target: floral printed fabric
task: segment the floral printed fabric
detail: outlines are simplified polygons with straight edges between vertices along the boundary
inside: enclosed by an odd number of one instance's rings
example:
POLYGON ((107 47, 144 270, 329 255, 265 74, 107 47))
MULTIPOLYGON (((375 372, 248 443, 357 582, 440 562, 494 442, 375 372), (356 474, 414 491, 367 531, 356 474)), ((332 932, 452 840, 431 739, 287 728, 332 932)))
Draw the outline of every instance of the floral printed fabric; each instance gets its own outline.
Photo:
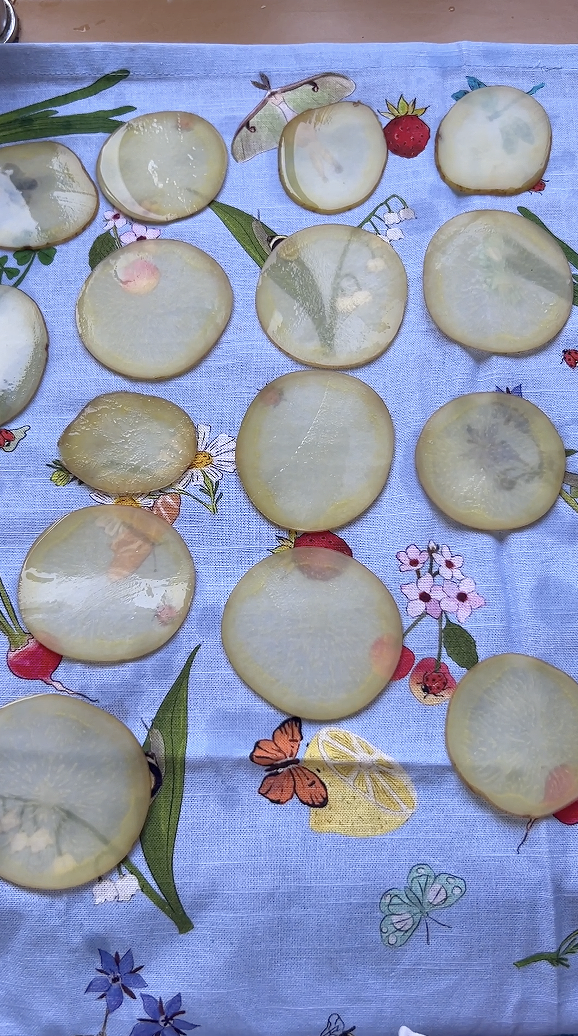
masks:
MULTIPOLYGON (((415 97, 432 137, 413 158, 391 153, 382 182, 365 205, 335 217, 316 216, 292 204, 279 184, 274 150, 229 168, 219 201, 249 213, 281 235, 324 221, 360 225, 390 241, 408 271, 409 301, 401 331, 383 358, 352 373, 383 395, 396 430, 395 458, 386 488, 374 506, 339 533, 358 560, 373 570, 393 594, 409 633, 395 679, 369 709, 336 724, 293 723, 255 695, 233 674, 220 643, 220 619, 227 596, 244 572, 275 548, 293 549, 296 532, 272 527, 250 504, 235 476, 234 445, 242 415, 259 388, 298 366, 268 342, 253 309, 258 268, 212 209, 158 230, 116 213, 102 196, 98 217, 78 238, 32 258, 25 250, 0 260, 2 283, 23 282, 45 316, 50 338, 48 369, 34 401, 0 435, 2 631, 13 644, 27 641, 5 607, 16 600, 18 574, 31 543, 49 524, 75 508, 112 502, 80 485, 58 462, 57 437, 83 406, 98 393, 126 388, 161 395, 185 407, 199 427, 198 455, 178 486, 124 503, 150 508, 175 524, 193 554, 199 581, 187 623, 161 651, 131 664, 101 667, 45 656, 43 672, 26 670, 13 653, 0 667, 0 705, 37 691, 79 690, 127 724, 149 751, 159 817, 174 769, 167 731, 167 695, 184 721, 182 805, 170 854, 150 834, 118 870, 89 886, 61 894, 39 894, 0 883, 3 989, 0 1036, 175 1036, 198 1028, 206 1036, 414 1036, 544 1036, 578 1031, 577 970, 578 889, 576 812, 534 824, 499 814, 469 792, 450 767, 443 742, 446 706, 455 684, 474 661, 505 650, 532 653, 578 677, 576 607, 577 476, 544 520, 513 534, 486 534, 455 526, 433 508, 419 486, 413 463, 414 444, 427 416, 458 393, 510 388, 548 413, 569 451, 578 449, 576 311, 552 344, 525 358, 478 356, 449 341, 433 326, 422 301, 421 270, 426 245, 444 220, 473 208, 528 209, 573 248, 578 248, 578 216, 574 205, 578 124, 574 97, 578 48, 449 44, 262 47, 126 45, 4 47, 0 56, 1 107, 4 112, 85 86, 115 68, 131 71, 102 101, 79 101, 74 111, 129 104, 139 113, 186 108, 211 121, 229 144, 238 125, 261 99, 251 82, 263 69, 276 87, 332 69, 354 79, 357 98, 377 111, 415 97), (101 367, 80 344, 73 311, 97 236, 116 235, 111 248, 159 236, 191 242, 213 256, 227 272, 236 296, 233 318, 218 344, 194 371, 164 383, 131 382, 101 367), (439 179, 434 162, 434 132, 457 92, 502 82, 527 91, 544 82, 538 96, 553 122, 553 149, 542 187, 518 197, 458 197, 439 179)), ((93 177, 102 134, 63 137, 93 177)), ((18 837, 16 811, 3 810, 0 837, 18 837)))

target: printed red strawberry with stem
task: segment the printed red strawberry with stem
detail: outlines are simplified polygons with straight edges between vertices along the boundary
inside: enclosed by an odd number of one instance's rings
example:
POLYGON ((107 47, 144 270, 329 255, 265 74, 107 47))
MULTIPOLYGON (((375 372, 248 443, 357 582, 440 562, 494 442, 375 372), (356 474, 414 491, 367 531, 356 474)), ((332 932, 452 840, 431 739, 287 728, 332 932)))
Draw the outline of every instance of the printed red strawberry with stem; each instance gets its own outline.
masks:
POLYGON ((430 129, 421 117, 428 108, 416 108, 416 99, 408 103, 401 94, 396 107, 386 99, 387 111, 378 113, 390 120, 383 129, 384 135, 389 151, 400 157, 413 158, 419 155, 425 148, 430 137, 430 129))
POLYGON ((8 638, 7 666, 15 676, 29 680, 40 680, 55 690, 78 696, 94 702, 87 695, 71 690, 58 681, 53 679, 53 674, 62 660, 62 656, 37 641, 20 623, 13 605, 1 579, 0 580, 0 631, 8 638))

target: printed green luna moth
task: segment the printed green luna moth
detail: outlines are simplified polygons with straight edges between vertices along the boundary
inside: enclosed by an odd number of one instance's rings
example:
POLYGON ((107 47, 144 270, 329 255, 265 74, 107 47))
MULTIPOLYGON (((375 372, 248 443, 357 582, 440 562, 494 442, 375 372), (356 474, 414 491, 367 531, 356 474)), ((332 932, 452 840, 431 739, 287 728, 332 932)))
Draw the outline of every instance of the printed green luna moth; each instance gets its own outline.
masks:
POLYGON ((355 83, 343 74, 327 72, 274 90, 267 75, 261 71, 259 79, 251 81, 255 88, 266 91, 266 95, 240 125, 236 131, 231 146, 232 157, 238 162, 245 162, 259 154, 277 147, 284 127, 296 114, 342 100, 355 90, 355 83))

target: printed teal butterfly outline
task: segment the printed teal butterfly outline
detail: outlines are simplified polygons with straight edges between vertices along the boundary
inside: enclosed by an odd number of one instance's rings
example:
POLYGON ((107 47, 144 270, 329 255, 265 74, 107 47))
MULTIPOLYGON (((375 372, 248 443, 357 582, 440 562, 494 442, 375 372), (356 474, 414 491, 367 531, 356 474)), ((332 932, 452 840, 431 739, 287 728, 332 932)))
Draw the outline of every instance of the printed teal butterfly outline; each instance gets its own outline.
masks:
POLYGON ((432 911, 449 907, 455 904, 466 893, 466 882, 461 878, 445 873, 435 874, 430 865, 420 864, 411 868, 408 875, 407 884, 403 890, 394 888, 387 890, 381 898, 380 909, 385 915, 380 924, 381 938, 386 946, 396 948, 405 945, 420 925, 421 921, 425 920, 426 942, 430 945, 428 919, 444 927, 451 927, 430 916, 432 911))

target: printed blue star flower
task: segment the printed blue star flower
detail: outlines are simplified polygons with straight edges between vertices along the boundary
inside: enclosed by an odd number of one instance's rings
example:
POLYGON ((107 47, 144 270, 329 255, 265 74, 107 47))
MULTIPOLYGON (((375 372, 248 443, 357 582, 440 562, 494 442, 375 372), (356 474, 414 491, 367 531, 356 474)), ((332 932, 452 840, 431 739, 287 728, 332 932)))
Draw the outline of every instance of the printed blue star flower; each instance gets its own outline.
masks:
POLYGON ((161 998, 157 1001, 154 997, 145 994, 141 994, 144 1009, 149 1017, 145 1019, 139 1019, 129 1036, 185 1036, 186 1032, 199 1027, 198 1025, 187 1021, 181 1017, 187 1012, 182 1009, 182 995, 178 994, 169 1000, 165 1006, 161 998))
POLYGON ((133 953, 130 949, 121 957, 117 950, 113 956, 105 950, 99 949, 101 967, 96 969, 98 976, 92 980, 84 992, 97 992, 101 995, 96 999, 106 999, 107 1009, 110 1014, 122 1006, 124 994, 133 999, 137 999, 133 989, 146 987, 147 983, 139 973, 144 965, 134 967, 133 953))

